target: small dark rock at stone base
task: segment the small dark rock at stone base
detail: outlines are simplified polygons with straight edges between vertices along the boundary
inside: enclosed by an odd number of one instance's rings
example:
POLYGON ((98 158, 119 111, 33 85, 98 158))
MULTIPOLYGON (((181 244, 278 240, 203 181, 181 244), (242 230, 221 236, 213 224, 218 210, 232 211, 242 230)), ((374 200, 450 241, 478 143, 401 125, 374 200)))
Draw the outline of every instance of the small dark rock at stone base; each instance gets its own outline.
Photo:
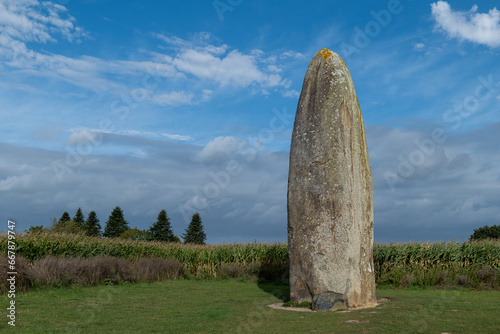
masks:
POLYGON ((330 310, 332 311, 340 309, 349 309, 348 303, 348 299, 344 294, 338 293, 331 291, 327 291, 314 296, 312 303, 312 308, 317 311, 326 311, 330 310))

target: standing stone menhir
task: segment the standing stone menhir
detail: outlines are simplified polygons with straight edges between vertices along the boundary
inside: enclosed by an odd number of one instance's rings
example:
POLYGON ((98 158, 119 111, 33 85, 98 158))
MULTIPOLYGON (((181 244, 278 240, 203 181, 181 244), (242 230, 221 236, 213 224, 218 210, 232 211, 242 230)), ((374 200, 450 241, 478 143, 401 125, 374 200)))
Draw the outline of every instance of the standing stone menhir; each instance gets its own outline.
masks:
MULTIPOLYGON (((335 53, 327 49, 322 49, 313 58, 306 73, 297 109, 291 144, 288 190, 288 233, 290 268, 290 297, 292 301, 314 301, 328 300, 333 310, 337 300, 347 307, 368 307, 376 304, 373 258, 373 206, 372 177, 360 108, 350 74, 343 60, 335 53)), ((325 305, 315 305, 324 309, 325 305)))

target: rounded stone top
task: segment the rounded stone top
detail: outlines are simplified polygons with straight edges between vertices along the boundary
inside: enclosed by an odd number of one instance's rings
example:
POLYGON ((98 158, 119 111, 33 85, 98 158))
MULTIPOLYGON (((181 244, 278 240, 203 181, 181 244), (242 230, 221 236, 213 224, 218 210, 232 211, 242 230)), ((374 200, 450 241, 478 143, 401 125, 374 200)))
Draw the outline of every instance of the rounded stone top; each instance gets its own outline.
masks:
POLYGON ((316 56, 319 56, 325 59, 326 60, 328 60, 331 56, 335 54, 334 52, 326 48, 324 48, 317 52, 316 56))
POLYGON ((354 86, 347 66, 340 56, 336 53, 326 48, 323 48, 317 52, 310 62, 308 70, 305 77, 305 82, 312 76, 321 78, 324 87, 330 86, 330 88, 335 94, 340 93, 343 95, 345 93, 355 96, 354 86))
POLYGON ((336 53, 326 48, 323 48, 316 53, 311 62, 310 67, 314 62, 314 60, 318 58, 318 57, 332 64, 333 66, 338 67, 342 67, 346 69, 347 71, 347 66, 341 57, 336 53))

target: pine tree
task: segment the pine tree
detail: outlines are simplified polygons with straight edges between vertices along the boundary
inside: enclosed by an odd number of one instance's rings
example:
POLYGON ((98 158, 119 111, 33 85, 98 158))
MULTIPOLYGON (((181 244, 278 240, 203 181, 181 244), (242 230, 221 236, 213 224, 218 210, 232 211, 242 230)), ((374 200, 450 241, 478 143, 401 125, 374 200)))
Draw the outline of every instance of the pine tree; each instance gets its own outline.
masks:
POLYGON ((158 215, 157 220, 150 228, 150 232, 153 240, 156 241, 173 242, 177 241, 173 233, 172 228, 170 223, 170 219, 167 215, 166 210, 161 210, 158 215))
POLYGON ((103 235, 105 237, 113 238, 114 237, 118 237, 124 232, 129 229, 128 222, 124 219, 122 210, 118 205, 112 212, 108 219, 103 235))
POLYGON ((88 216, 87 220, 84 227, 87 235, 90 236, 99 236, 101 231, 101 227, 99 223, 100 221, 97 217, 95 211, 91 211, 88 216))
POLYGON ((204 233, 201 218, 197 211, 193 216, 191 221, 189 225, 185 231, 185 234, 183 234, 184 243, 205 244, 206 234, 204 233))
POLYGON ((84 227, 85 219, 83 214, 81 208, 78 208, 78 209, 73 219, 73 222, 78 226, 83 228, 84 227))
POLYGON ((60 219, 59 218, 59 223, 62 223, 64 226, 64 223, 69 221, 71 220, 70 216, 68 212, 64 212, 60 219))

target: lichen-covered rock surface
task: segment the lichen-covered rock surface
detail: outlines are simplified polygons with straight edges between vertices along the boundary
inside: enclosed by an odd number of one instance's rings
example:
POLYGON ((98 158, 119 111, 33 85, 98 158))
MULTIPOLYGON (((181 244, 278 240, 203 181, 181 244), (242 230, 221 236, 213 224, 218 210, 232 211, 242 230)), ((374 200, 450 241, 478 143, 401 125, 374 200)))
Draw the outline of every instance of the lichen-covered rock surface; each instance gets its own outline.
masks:
POLYGON ((291 301, 312 301, 313 297, 327 291, 343 294, 348 300, 349 307, 365 307, 376 304, 373 258, 373 190, 372 179, 362 117, 359 104, 350 74, 343 60, 335 53, 327 49, 322 49, 313 58, 306 73, 297 109, 291 144, 288 190, 288 233, 290 268, 291 301))

